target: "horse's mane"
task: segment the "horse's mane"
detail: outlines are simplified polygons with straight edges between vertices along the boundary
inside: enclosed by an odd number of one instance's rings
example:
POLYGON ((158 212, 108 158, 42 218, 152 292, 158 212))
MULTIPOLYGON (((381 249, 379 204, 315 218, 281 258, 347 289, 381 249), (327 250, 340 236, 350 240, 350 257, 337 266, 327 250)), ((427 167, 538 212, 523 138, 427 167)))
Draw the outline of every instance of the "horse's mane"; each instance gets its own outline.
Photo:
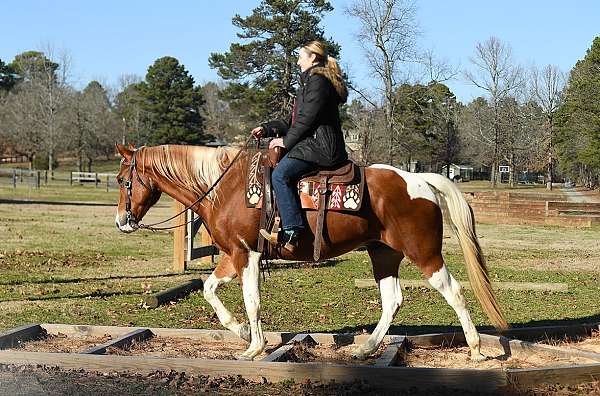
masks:
MULTIPOLYGON (((152 172, 164 176, 168 181, 181 188, 191 190, 200 194, 212 186, 238 152, 239 148, 225 147, 213 148, 209 147, 174 145, 163 145, 152 147, 143 147, 138 154, 141 163, 150 168, 152 172)), ((214 204, 217 198, 216 187, 206 198, 214 204)))

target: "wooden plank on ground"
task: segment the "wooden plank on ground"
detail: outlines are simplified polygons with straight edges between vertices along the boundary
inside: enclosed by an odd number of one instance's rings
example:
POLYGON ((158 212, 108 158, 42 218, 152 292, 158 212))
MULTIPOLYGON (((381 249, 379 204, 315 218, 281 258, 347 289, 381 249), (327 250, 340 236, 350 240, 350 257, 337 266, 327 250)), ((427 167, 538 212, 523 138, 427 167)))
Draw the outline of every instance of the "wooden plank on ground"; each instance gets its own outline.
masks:
POLYGON ((545 368, 519 369, 507 369, 506 372, 508 381, 516 386, 520 388, 527 388, 535 385, 544 384, 576 385, 582 383, 596 381, 600 378, 600 364, 591 364, 587 365, 580 365, 545 368))
POLYGON ((513 338, 530 341, 536 341, 549 339, 553 337, 560 337, 589 336, 594 331, 600 330, 600 327, 598 323, 585 323, 581 324, 575 324, 551 326, 525 327, 518 328, 514 327, 500 332, 493 331, 484 331, 484 333, 499 334, 513 338))
POLYGON ((481 344, 482 346, 493 347, 503 349, 505 354, 510 356, 511 355, 519 354, 526 355, 533 353, 540 353, 559 358, 583 358, 598 361, 600 362, 600 354, 565 347, 561 347, 518 340, 510 340, 503 336, 497 336, 485 334, 480 334, 481 344))
POLYGON ((161 305, 181 297, 189 295, 192 292, 203 288, 203 283, 201 279, 192 279, 186 282, 162 291, 152 294, 143 296, 144 307, 151 308, 156 308, 161 305))
MULTIPOLYGON (((67 336, 78 337, 99 337, 105 335, 109 335, 114 338, 119 337, 132 331, 146 328, 140 327, 106 326, 84 325, 55 324, 41 324, 41 327, 46 330, 49 334, 56 334, 60 333, 67 336)), ((244 342, 236 335, 228 330, 185 329, 161 328, 148 328, 156 337, 175 338, 186 338, 209 343, 212 342, 244 342)), ((282 344, 293 338, 296 334, 285 332, 264 332, 263 334, 268 344, 273 346, 282 344)))
POLYGON ((308 346, 314 346, 318 343, 308 334, 298 334, 285 344, 281 346, 264 358, 263 357, 262 361, 267 362, 280 362, 287 361, 289 357, 289 353, 296 343, 299 343, 308 346))
MULTIPOLYGON (((492 288, 498 290, 529 291, 540 291, 563 292, 568 292, 568 283, 547 283, 525 282, 492 282, 492 288)), ((423 287, 428 288, 432 288, 430 284, 425 280, 400 279, 401 288, 419 288, 423 287)), ((355 287, 360 288, 370 288, 377 287, 377 284, 374 279, 355 279, 355 287)), ((472 285, 467 281, 461 281, 462 288, 470 290, 472 285)))
POLYGON ((246 362, 244 361, 128 356, 29 352, 0 351, 0 364, 57 366, 66 369, 79 369, 99 371, 130 371, 147 374, 158 370, 184 372, 191 375, 224 376, 240 375, 246 378, 256 380, 266 379, 271 382, 278 382, 286 380, 304 381, 308 379, 314 382, 328 383, 332 381, 339 383, 362 381, 369 383, 375 388, 395 391, 411 387, 425 389, 443 386, 450 388, 492 392, 504 388, 508 385, 506 373, 501 370, 451 369, 392 367, 352 366, 316 363, 246 362))
POLYGON ((463 332, 454 332, 450 333, 438 333, 421 335, 411 336, 407 336, 408 341, 415 346, 424 347, 436 346, 443 347, 462 346, 466 345, 465 337, 463 332))
POLYGON ((375 361, 374 366, 377 367, 391 367, 396 365, 398 358, 399 352, 405 348, 406 337, 402 336, 390 336, 389 343, 387 347, 381 356, 375 361))
POLYGON ((4 349, 13 347, 17 345, 21 342, 32 340, 39 338, 45 335, 44 329, 38 324, 28 324, 8 330, 4 332, 0 333, 0 349, 4 349))
POLYGON ((89 349, 82 353, 89 354, 104 354, 109 347, 120 348, 124 349, 130 346, 133 342, 146 340, 152 337, 153 333, 148 329, 137 329, 118 338, 96 346, 89 349))

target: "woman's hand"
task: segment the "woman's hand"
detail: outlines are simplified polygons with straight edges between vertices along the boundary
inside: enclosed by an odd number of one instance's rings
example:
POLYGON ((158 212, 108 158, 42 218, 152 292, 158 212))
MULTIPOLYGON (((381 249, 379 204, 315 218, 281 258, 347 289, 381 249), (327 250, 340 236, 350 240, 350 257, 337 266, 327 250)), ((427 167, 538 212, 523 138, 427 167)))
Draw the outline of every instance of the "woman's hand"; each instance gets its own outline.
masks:
POLYGON ((251 131, 251 133, 256 140, 257 140, 263 137, 264 135, 265 130, 264 129, 262 126, 258 126, 251 131))
POLYGON ((285 148, 284 144, 283 143, 283 138, 276 138, 272 140, 271 141, 269 145, 269 149, 272 149, 276 147, 280 147, 285 148))

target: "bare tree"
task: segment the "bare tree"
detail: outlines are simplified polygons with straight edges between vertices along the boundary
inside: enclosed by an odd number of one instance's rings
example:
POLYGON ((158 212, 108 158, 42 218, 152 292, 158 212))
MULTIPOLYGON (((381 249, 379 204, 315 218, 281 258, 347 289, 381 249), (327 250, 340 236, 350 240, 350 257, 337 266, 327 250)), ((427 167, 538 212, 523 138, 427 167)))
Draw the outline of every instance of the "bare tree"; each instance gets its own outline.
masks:
POLYGON ((15 153, 26 156, 28 160, 30 169, 32 169, 35 156, 44 149, 44 138, 43 133, 39 125, 35 112, 38 106, 37 96, 30 86, 20 84, 7 95, 1 110, 0 119, 0 135, 5 142, 9 145, 15 153))
POLYGON ((394 119, 394 114, 397 98, 395 94, 395 90, 398 84, 400 69, 403 62, 414 59, 415 55, 415 40, 418 34, 416 19, 416 6, 414 0, 354 0, 346 10, 348 15, 359 20, 360 30, 357 36, 357 40, 364 50, 366 58, 373 73, 381 81, 384 100, 385 128, 388 140, 388 163, 393 163, 396 130, 394 119))
POLYGON ((55 157, 60 144, 64 123, 68 121, 63 117, 65 113, 65 92, 68 88, 68 81, 70 74, 71 59, 68 53, 64 51, 57 53, 52 46, 47 44, 42 52, 31 52, 37 59, 29 57, 16 57, 13 63, 24 79, 20 84, 22 93, 27 92, 28 98, 34 101, 30 110, 37 128, 41 131, 45 150, 48 156, 49 170, 52 178, 53 174, 55 157))
POLYGON ((547 188, 552 191, 553 171, 553 166, 555 157, 553 141, 554 133, 554 120, 555 114, 562 103, 564 89, 566 80, 564 75, 557 66, 552 65, 548 65, 541 69, 533 67, 531 71, 530 88, 532 97, 540 107, 545 118, 544 127, 545 131, 544 144, 546 146, 547 158, 547 188))
POLYGON ((491 185, 495 188, 498 181, 498 171, 503 134, 500 119, 500 110, 501 102, 523 86, 523 73, 521 67, 513 64, 512 53, 510 46, 503 43, 496 37, 490 37, 486 42, 476 44, 475 56, 470 59, 476 70, 464 72, 466 79, 476 86, 484 90, 489 97, 489 103, 493 113, 492 127, 490 133, 485 140, 490 141, 493 149, 493 157, 491 173, 491 185))

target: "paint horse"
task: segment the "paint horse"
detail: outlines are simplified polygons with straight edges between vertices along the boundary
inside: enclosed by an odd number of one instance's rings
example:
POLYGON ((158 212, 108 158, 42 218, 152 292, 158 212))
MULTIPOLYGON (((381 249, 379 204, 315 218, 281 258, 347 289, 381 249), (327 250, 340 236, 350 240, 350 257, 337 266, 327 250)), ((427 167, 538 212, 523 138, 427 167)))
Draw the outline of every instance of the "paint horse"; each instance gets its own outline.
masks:
MULTIPOLYGON (((365 168, 366 188, 362 209, 356 213, 328 212, 325 221, 321 259, 334 258, 361 246, 366 246, 381 296, 382 314, 376 327, 365 343, 353 350, 353 357, 364 359, 377 350, 403 301, 401 286, 398 276, 399 264, 407 256, 420 270, 434 288, 439 291, 458 316, 474 361, 486 359, 481 353, 479 335, 470 317, 460 285, 449 272, 442 256, 443 222, 440 200, 444 200, 465 258, 467 272, 475 295, 493 325, 499 329, 507 326, 491 288, 483 255, 476 235, 473 214, 470 207, 454 184, 442 175, 428 173, 418 174, 406 172, 387 165, 373 165, 365 168)), ((251 360, 266 348, 260 318, 259 262, 261 256, 257 251, 260 211, 246 207, 244 191, 248 152, 238 153, 239 149, 168 145, 135 149, 116 145, 122 159, 117 180, 121 186, 116 221, 117 228, 125 233, 135 231, 149 208, 157 202, 163 192, 187 206, 192 204, 218 180, 214 189, 192 208, 202 219, 222 255, 220 262, 204 284, 204 296, 214 309, 222 325, 250 343, 240 359, 251 360), (239 277, 249 324, 240 323, 225 307, 215 293, 218 287, 232 280, 239 277)), ((294 252, 281 250, 282 259, 311 261, 317 212, 308 210, 305 214, 309 226, 303 233, 294 252)))

